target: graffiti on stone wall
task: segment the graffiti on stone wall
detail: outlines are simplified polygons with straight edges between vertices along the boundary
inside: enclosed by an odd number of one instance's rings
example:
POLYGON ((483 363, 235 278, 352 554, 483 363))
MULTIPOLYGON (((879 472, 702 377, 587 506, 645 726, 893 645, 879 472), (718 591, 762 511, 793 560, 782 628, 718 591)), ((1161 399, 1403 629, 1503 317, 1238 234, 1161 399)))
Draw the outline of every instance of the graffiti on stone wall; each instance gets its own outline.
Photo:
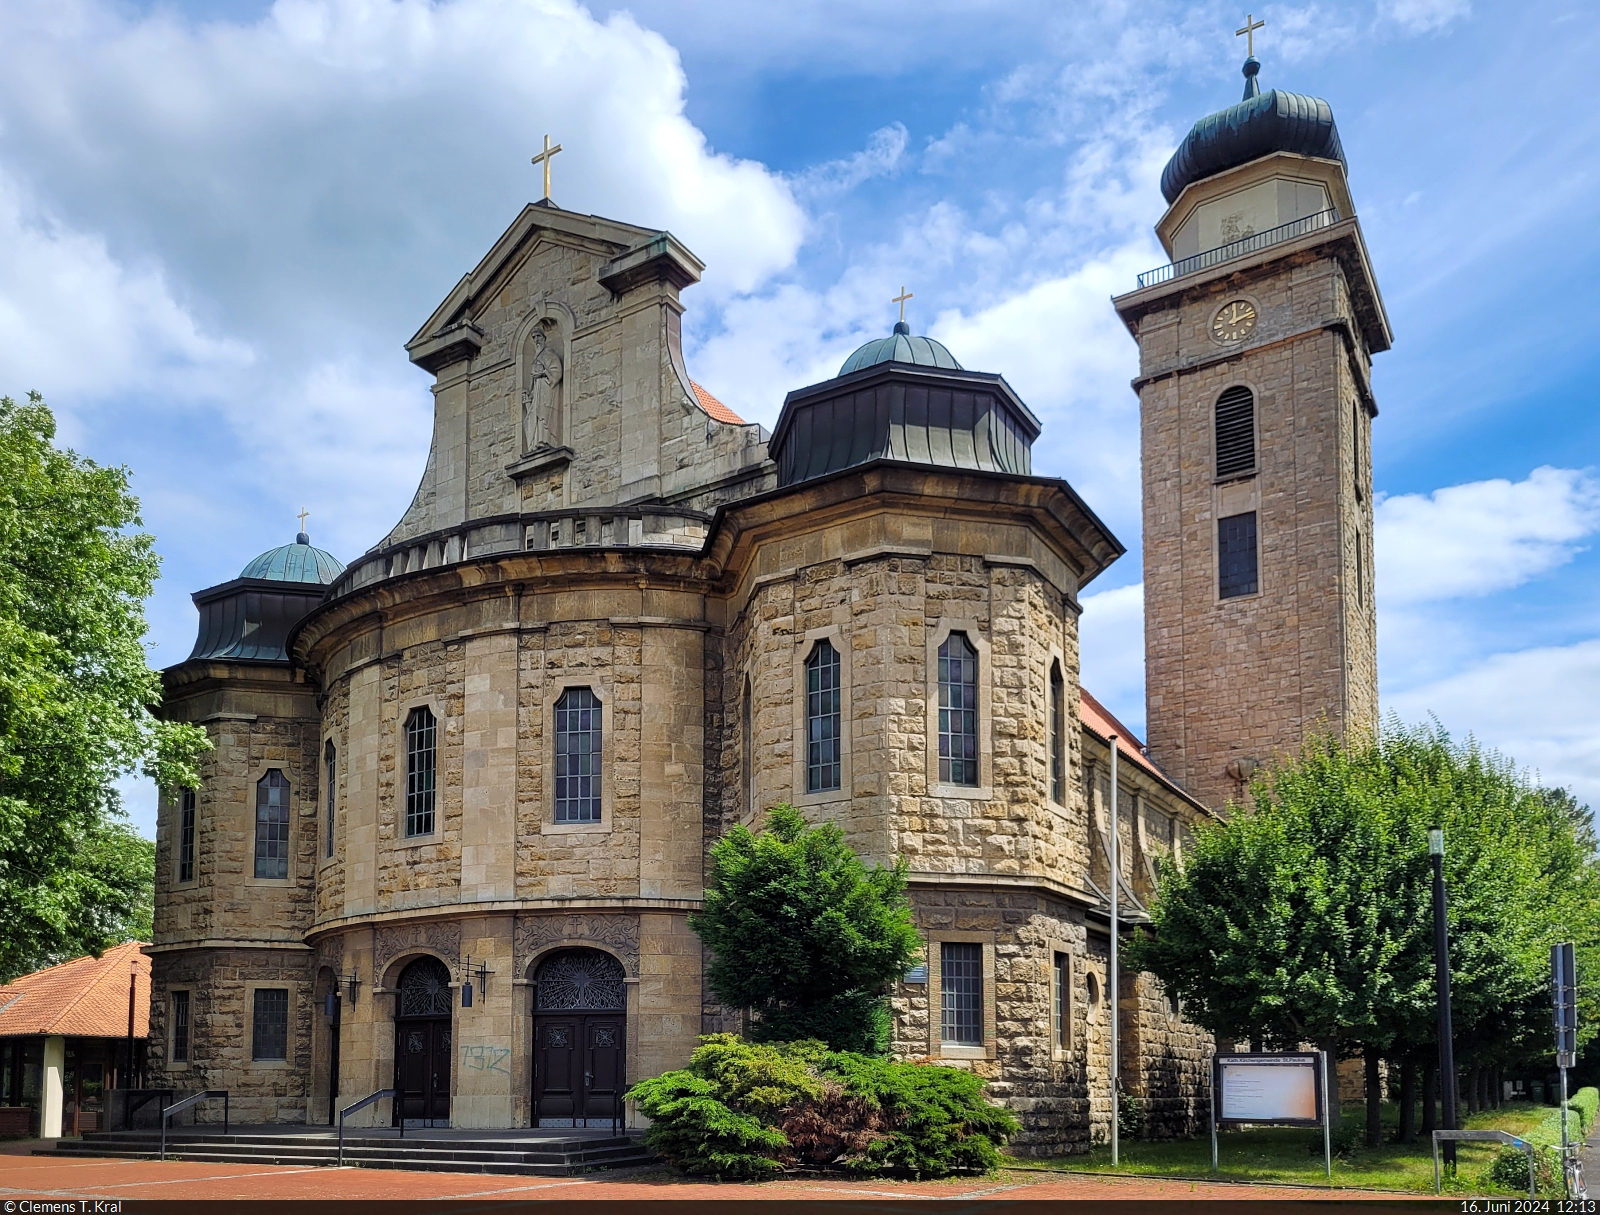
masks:
POLYGON ((506 1047, 491 1045, 463 1045, 461 1049, 462 1053, 462 1063, 465 1070, 494 1072, 510 1076, 509 1070, 505 1065, 512 1052, 506 1047))

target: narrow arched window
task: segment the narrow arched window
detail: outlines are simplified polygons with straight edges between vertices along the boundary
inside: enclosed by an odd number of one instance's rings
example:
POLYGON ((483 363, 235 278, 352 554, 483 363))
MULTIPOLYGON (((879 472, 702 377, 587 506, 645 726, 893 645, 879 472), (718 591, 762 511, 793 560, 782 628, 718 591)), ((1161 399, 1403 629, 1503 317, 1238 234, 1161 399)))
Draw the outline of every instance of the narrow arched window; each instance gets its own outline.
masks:
POLYGON ((331 858, 334 853, 336 795, 336 748, 331 739, 326 741, 324 752, 325 814, 325 855, 331 858))
POLYGON ((1254 398, 1250 388, 1235 385, 1223 392, 1216 403, 1215 418, 1216 478, 1221 479, 1243 476, 1254 472, 1256 467, 1254 398))
POLYGON ((1064 679, 1059 662, 1053 662, 1050 675, 1049 700, 1049 738, 1050 798, 1058 804, 1064 804, 1065 746, 1065 700, 1064 679))
POLYGON ((751 683, 747 676, 744 685, 741 712, 741 768, 742 786, 745 800, 744 813, 748 816, 755 814, 754 760, 753 753, 754 736, 753 723, 753 703, 751 683))
POLYGON ((196 792, 192 788, 182 788, 181 793, 178 858, 178 882, 191 882, 195 875, 196 792))
POLYGON ((417 707, 408 714, 405 728, 406 748, 405 835, 411 837, 431 835, 435 829, 436 759, 436 719, 428 707, 417 707))
POLYGON ((254 877, 285 879, 288 875, 289 835, 289 783, 280 770, 271 769, 257 782, 254 877))
POLYGON ((560 823, 600 822, 601 817, 601 764, 602 730, 601 704, 589 688, 572 688, 565 691, 555 705, 555 741, 556 759, 555 822, 560 823))
POLYGON ((939 711, 939 778, 942 783, 975 787, 979 785, 977 679, 977 656, 963 633, 952 633, 938 650, 939 711))
POLYGON ((807 773, 807 793, 840 789, 841 779, 840 654, 829 642, 823 639, 817 643, 806 663, 807 694, 806 707, 807 773))

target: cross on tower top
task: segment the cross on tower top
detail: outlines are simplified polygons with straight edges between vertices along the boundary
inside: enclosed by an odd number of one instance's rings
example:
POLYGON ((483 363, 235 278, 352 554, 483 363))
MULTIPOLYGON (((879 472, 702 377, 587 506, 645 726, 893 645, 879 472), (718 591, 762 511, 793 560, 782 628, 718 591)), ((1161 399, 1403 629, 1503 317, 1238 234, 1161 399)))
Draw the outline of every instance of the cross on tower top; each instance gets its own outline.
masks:
POLYGON ((1256 29, 1264 28, 1265 20, 1255 21, 1252 14, 1247 14, 1246 26, 1236 31, 1236 36, 1245 36, 1247 40, 1247 57, 1254 58, 1253 45, 1253 34, 1256 29))
POLYGON ((309 514, 309 513, 303 506, 297 517, 300 524, 300 531, 304 532, 305 530, 304 523, 309 514))
POLYGON ((914 293, 908 292, 904 286, 902 286, 900 295, 892 298, 891 302, 899 304, 899 321, 905 322, 905 302, 914 297, 914 293))
POLYGON ((563 150, 561 144, 551 145, 550 137, 547 133, 544 137, 544 148, 542 152, 533 156, 531 162, 536 165, 543 164, 543 200, 547 203, 551 201, 551 163, 553 156, 563 150))

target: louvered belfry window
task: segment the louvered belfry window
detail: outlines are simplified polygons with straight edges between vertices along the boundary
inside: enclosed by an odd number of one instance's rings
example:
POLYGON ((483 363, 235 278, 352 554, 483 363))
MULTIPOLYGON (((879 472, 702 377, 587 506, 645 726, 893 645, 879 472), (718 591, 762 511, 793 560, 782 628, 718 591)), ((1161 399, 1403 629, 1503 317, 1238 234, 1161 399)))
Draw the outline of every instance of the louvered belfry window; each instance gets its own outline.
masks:
POLYGON ((1223 479, 1247 475, 1255 471, 1256 463, 1254 424, 1254 398, 1250 388, 1235 386, 1226 390, 1218 399, 1215 412, 1216 478, 1223 479))

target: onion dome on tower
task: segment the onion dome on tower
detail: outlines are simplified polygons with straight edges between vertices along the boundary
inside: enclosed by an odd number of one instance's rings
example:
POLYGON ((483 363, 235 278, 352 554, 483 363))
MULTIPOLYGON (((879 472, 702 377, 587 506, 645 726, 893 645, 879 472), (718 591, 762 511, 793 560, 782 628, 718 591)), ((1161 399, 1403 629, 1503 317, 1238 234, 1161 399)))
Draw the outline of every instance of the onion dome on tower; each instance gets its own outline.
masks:
POLYGON ((1161 189, 1168 203, 1174 203, 1189 184, 1277 152, 1337 161, 1344 166, 1345 158, 1330 105, 1323 99, 1277 89, 1261 92, 1257 79, 1261 64, 1252 54, 1245 60, 1242 71, 1246 81, 1242 101, 1198 121, 1168 161, 1161 178, 1161 189))
POLYGON ((889 336, 864 343, 844 363, 836 378, 789 393, 768 446, 782 487, 880 459, 1024 475, 1031 473, 1031 444, 1040 432, 1040 423, 1000 374, 967 371, 938 340, 913 334, 902 317, 889 336))
POLYGON ((235 580, 194 593, 193 599, 200 613, 200 628, 190 660, 207 659, 288 662, 285 643, 292 627, 324 598, 327 588, 346 567, 329 553, 313 546, 304 530, 296 535, 294 543, 267 550, 248 563, 235 580))

